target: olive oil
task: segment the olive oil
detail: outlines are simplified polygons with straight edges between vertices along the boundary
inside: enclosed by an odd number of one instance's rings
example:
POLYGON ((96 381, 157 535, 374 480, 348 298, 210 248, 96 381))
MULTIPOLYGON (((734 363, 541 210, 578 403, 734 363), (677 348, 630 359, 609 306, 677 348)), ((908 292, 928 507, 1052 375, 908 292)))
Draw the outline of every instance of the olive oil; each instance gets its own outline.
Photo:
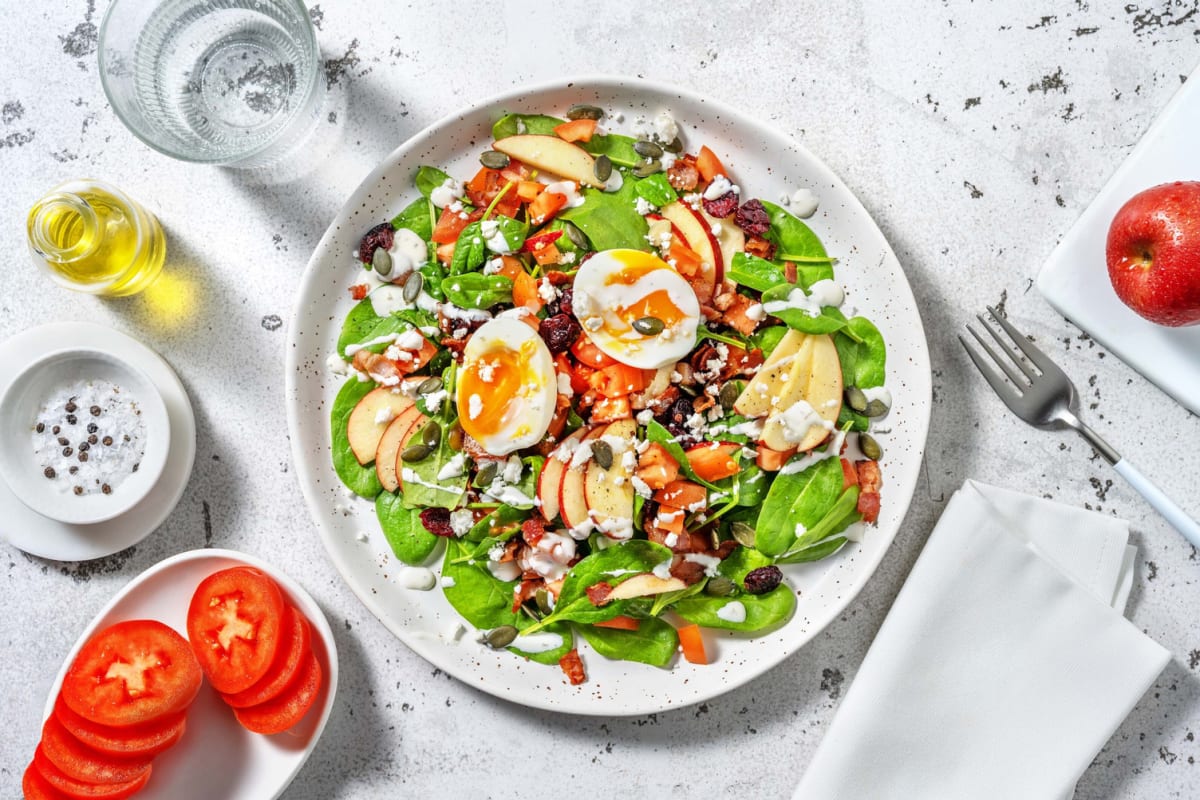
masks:
POLYGON ((79 180, 62 184, 35 203, 29 214, 27 225, 30 250, 36 262, 58 283, 73 290, 109 296, 126 296, 142 291, 159 276, 165 257, 165 237, 159 222, 141 206, 113 186, 95 180, 79 180))

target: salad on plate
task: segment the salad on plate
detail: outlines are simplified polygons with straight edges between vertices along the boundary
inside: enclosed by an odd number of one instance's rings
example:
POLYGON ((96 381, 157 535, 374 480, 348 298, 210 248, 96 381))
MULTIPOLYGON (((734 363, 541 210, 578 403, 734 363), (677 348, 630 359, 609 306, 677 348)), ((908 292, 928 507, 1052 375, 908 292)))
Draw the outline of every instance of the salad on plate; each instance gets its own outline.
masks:
POLYGON ((363 232, 349 289, 356 303, 345 318, 329 365, 347 377, 331 408, 331 454, 335 472, 350 491, 374 502, 379 524, 412 589, 439 588, 484 645, 562 668, 572 685, 586 680, 579 639, 603 657, 667 667, 679 652, 690 662, 706 663, 703 628, 757 634, 786 624, 797 604, 786 565, 825 559, 860 537, 879 514, 882 448, 870 430, 890 410, 884 339, 872 321, 851 311, 819 236, 800 218, 814 211, 751 196, 709 146, 689 153, 665 111, 633 136, 603 131, 604 110, 576 104, 562 117, 510 113, 496 122, 476 174, 453 176, 432 165, 417 170, 413 197, 396 216, 363 232))

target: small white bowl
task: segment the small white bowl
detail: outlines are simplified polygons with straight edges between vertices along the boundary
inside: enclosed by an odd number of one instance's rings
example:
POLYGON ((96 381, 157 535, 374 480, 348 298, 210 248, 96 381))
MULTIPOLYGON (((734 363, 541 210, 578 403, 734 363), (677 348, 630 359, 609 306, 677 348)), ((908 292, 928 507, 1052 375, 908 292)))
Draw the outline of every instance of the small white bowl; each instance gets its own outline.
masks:
MULTIPOLYGON (((142 372, 123 360, 103 351, 80 347, 73 347, 52 352, 30 364, 12 382, 0 401, 0 473, 14 493, 30 508, 47 517, 70 524, 91 524, 111 519, 130 509, 143 499, 157 482, 166 463, 169 447, 170 424, 164 402, 156 386, 142 372), (77 496, 62 491, 56 482, 46 478, 36 456, 32 439, 34 427, 45 403, 58 389, 81 380, 105 380, 123 388, 137 401, 145 431, 145 449, 137 470, 116 485, 110 494, 94 493, 77 496)), ((80 426, 89 418, 84 413, 80 426)))

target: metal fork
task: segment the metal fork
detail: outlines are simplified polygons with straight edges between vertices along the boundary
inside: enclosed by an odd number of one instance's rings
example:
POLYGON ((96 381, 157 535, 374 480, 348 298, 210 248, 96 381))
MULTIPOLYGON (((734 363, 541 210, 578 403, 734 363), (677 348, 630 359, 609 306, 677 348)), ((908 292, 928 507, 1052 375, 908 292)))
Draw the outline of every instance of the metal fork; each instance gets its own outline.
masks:
POLYGON ((977 315, 978 320, 1004 354, 1000 353, 969 324, 967 329, 990 359, 1007 376, 1008 382, 988 364, 987 359, 960 334, 959 339, 976 366, 1004 403, 1021 419, 1034 426, 1044 428, 1072 428, 1113 466, 1115 470, 1178 530, 1195 547, 1200 548, 1200 525, 1160 489, 1094 431, 1077 417, 1078 396, 1072 381, 1053 361, 1027 339, 991 306, 987 310, 1012 341, 1009 345, 983 315, 977 315), (1023 354, 1023 358, 1013 351, 1012 344, 1023 354))

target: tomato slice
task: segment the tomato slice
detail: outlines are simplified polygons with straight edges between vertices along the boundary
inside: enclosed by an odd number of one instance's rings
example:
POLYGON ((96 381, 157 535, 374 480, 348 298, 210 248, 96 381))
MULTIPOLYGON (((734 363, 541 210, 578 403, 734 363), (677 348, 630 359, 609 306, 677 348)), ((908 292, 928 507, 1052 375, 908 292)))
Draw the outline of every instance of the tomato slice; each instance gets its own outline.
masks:
POLYGON ((151 766, 150 757, 122 758, 104 754, 90 748, 71 735, 53 714, 44 723, 40 747, 48 759, 70 778, 87 783, 102 784, 119 784, 137 780, 149 773, 151 766))
POLYGON ((164 623, 152 620, 132 620, 113 625, 94 635, 82 648, 69 669, 63 681, 62 698, 70 709, 91 722, 118 727, 145 723, 186 709, 198 692, 202 679, 200 667, 187 641, 164 623))
POLYGON ((269 735, 285 731, 297 724, 312 706, 320 690, 323 679, 321 667, 314 653, 310 652, 307 661, 294 683, 276 698, 261 705, 238 709, 234 709, 235 716, 244 727, 254 732, 269 735))
POLYGON ((138 725, 118 728, 94 723, 77 714, 68 707, 60 694, 55 702, 54 715, 66 730, 82 743, 100 752, 120 757, 151 757, 173 746, 183 735, 186 725, 186 710, 165 716, 158 720, 138 725))
POLYGON ((279 588, 271 578, 259 570, 248 567, 236 567, 214 573, 201 582, 194 593, 187 615, 187 628, 192 647, 213 688, 220 693, 237 693, 247 689, 263 678, 273 662, 279 643, 285 605, 279 588))
POLYGON ((39 745, 34 755, 33 766, 47 785, 57 792, 59 796, 64 796, 73 800, 122 800, 129 797, 144 787, 152 774, 150 768, 139 778, 133 781, 116 784, 97 784, 76 780, 65 774, 50 761, 43 750, 43 746, 39 745))
POLYGON ((67 796, 60 792, 48 783, 37 770, 32 761, 23 774, 22 785, 24 800, 70 800, 67 796))
POLYGON ((274 662, 264 677, 251 687, 239 693, 221 695, 226 703, 234 708, 243 708, 262 704, 280 695, 295 679, 311 651, 311 629, 308 621, 303 614, 290 605, 285 611, 284 633, 274 662))

